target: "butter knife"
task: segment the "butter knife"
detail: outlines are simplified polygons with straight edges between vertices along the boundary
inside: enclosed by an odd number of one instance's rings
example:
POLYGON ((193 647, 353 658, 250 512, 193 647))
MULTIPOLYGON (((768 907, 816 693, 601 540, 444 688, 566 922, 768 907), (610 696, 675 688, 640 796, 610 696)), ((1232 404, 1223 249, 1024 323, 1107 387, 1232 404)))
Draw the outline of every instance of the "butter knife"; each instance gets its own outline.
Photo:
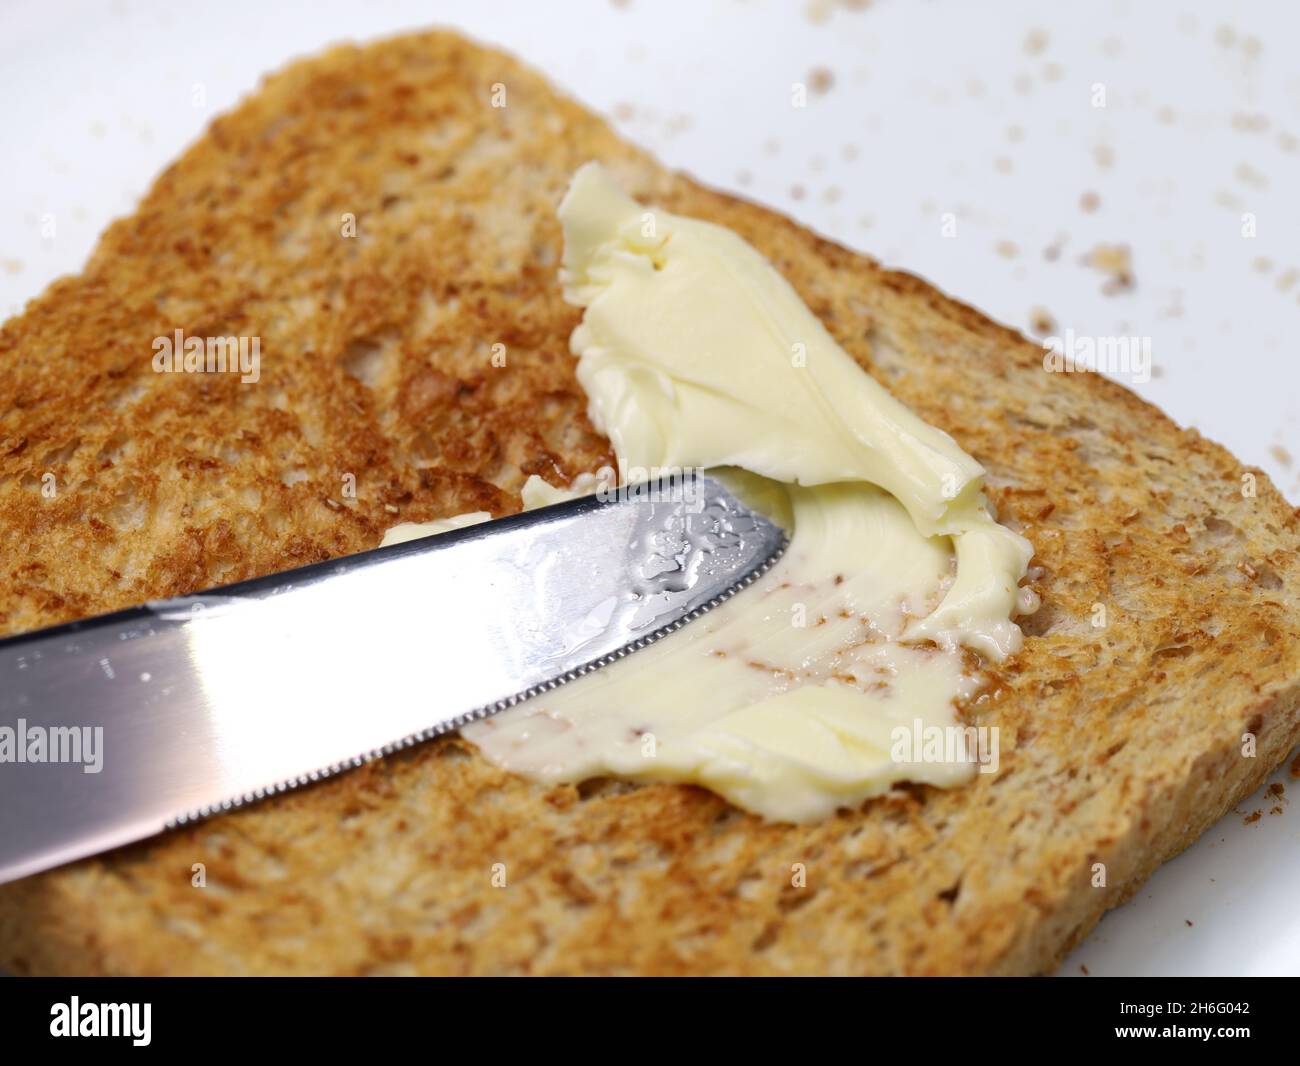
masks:
POLYGON ((687 475, 667 483, 627 488, 184 597, 0 640, 0 884, 335 774, 489 715, 642 648, 696 617, 756 578, 785 550, 785 532, 709 475, 687 475))

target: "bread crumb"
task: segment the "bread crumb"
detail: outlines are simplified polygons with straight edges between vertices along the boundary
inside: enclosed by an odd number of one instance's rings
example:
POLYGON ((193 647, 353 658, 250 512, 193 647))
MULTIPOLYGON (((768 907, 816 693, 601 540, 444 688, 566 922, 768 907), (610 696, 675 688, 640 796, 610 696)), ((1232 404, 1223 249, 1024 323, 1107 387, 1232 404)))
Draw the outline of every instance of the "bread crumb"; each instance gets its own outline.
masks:
POLYGON ((1089 213, 1096 211, 1100 204, 1100 198, 1097 193, 1090 191, 1085 191, 1080 198, 1080 206, 1083 211, 1089 213))
POLYGON ((1283 466, 1289 468, 1292 464, 1292 456, 1283 446, 1275 444, 1270 447, 1270 454, 1283 466))
POLYGON ((1030 327, 1032 331, 1041 336, 1055 334, 1058 325, 1051 313, 1041 306, 1035 306, 1030 313, 1030 327))
POLYGON ((805 17, 812 25, 822 25, 829 21, 834 7, 834 0, 810 0, 805 7, 805 17))
POLYGON ((1023 49, 1026 55, 1034 56, 1044 53, 1050 42, 1050 36, 1046 31, 1040 28, 1034 28, 1029 31, 1023 44, 1023 49))
POLYGON ((1105 273, 1109 277, 1102 287, 1103 294, 1110 295, 1131 290, 1136 286, 1132 268, 1131 252, 1128 246, 1122 243, 1112 244, 1101 243, 1095 246, 1084 259, 1084 264, 1105 273))
POLYGON ((1243 824, 1248 825, 1258 822, 1262 816, 1262 810, 1255 810, 1243 818, 1243 824))
POLYGON ((995 247, 998 255, 1007 259, 1014 259, 1019 253, 1018 247, 1014 242, 1007 240, 999 240, 995 247))
POLYGON ((818 95, 825 95, 833 88, 835 81, 833 72, 825 67, 815 67, 808 74, 808 84, 812 92, 818 95))
POLYGON ((1269 120, 1265 115, 1257 113, 1236 112, 1233 116, 1232 121, 1233 128, 1241 132, 1263 132, 1269 128, 1269 120))
POLYGON ((1099 168, 1104 169, 1108 169, 1114 164, 1114 150, 1108 145, 1100 144, 1095 146, 1093 152, 1094 160, 1099 168))
POLYGON ((1236 166, 1235 175, 1240 181, 1259 189, 1268 187, 1268 180, 1262 173, 1243 161, 1236 166))

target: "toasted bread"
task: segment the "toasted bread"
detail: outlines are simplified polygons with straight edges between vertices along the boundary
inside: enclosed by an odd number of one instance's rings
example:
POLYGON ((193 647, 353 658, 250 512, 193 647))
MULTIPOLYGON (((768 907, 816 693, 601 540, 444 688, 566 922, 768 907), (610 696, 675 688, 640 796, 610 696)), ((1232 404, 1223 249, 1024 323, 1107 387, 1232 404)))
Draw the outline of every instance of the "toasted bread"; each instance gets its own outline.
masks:
POLYGON ((769 825, 698 789, 602 782, 546 788, 494 768, 458 737, 428 744, 306 789, 0 888, 0 964, 15 973, 789 973, 962 974, 1047 972, 1114 905, 1260 782, 1300 737, 1300 524, 1268 478, 1099 375, 1046 373, 1041 349, 906 274, 891 272, 772 213, 666 170, 515 60, 446 32, 335 49, 276 74, 165 171, 134 214, 110 226, 81 276, 59 280, 0 331, 0 627, 3 635, 370 548, 390 525, 480 509, 509 514, 529 473, 560 483, 611 460, 608 444, 589 424, 567 343, 579 313, 560 299, 556 204, 576 166, 600 158, 638 199, 729 226, 766 254, 861 365, 985 464, 1000 517, 1033 541, 1042 609, 1028 621, 1025 647, 963 711, 971 723, 1001 728, 1001 771, 949 792, 913 786, 814 826, 769 825), (151 342, 180 328, 190 335, 260 336, 262 378, 154 373, 151 342))

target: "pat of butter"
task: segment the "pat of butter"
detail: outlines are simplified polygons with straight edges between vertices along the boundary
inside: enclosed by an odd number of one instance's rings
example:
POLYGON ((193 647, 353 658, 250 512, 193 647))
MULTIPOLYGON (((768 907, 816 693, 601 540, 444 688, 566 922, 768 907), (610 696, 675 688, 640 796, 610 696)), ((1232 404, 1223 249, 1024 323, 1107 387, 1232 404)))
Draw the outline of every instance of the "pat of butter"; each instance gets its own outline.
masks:
POLYGON ((853 481, 871 483, 889 492, 905 507, 921 534, 953 536, 959 563, 957 581, 941 607, 917 629, 917 635, 968 646, 999 659, 1016 649, 1020 632, 1009 622, 1032 549, 1027 541, 994 522, 982 497, 984 469, 946 434, 922 421, 861 369, 835 341, 781 275, 738 235, 718 225, 647 210, 624 194, 601 167, 591 163, 577 171, 559 213, 566 234, 562 276, 567 300, 587 309, 571 340, 594 423, 610 437, 622 467, 737 466, 783 482, 807 485, 853 481))
MULTIPOLYGON (((984 470, 947 435, 919 419, 853 362, 768 261, 735 234, 715 225, 647 209, 624 194, 600 166, 580 168, 559 211, 566 239, 562 275, 566 298, 586 310, 571 342, 594 424, 610 437, 624 477, 634 468, 731 467, 750 472, 751 487, 783 497, 794 524, 787 555, 758 582, 688 627, 622 661, 462 730, 494 762, 545 780, 574 781, 604 774, 704 785, 749 810, 777 820, 808 821, 860 803, 903 780, 948 786, 967 780, 977 769, 969 758, 928 760, 899 740, 930 729, 956 730, 955 700, 974 691, 962 648, 999 660, 1020 646, 1014 614, 1033 609, 1031 594, 1018 588, 1033 549, 1026 540, 993 521, 982 494, 984 470)), ((526 505, 551 502, 559 491, 534 477, 526 488, 526 505)))

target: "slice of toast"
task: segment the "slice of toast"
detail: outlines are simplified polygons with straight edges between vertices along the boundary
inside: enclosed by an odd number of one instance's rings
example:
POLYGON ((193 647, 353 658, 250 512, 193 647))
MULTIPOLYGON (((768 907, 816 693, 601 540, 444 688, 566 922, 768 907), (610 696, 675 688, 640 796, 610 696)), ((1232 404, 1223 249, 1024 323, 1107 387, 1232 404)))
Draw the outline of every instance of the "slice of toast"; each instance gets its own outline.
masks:
POLYGON ((1041 349, 907 275, 891 272, 772 213, 671 174, 516 61, 445 32, 333 50, 274 76, 163 174, 134 215, 111 225, 81 276, 59 280, 0 332, 0 632, 6 634, 373 547, 387 526, 479 509, 510 513, 529 473, 560 483, 612 459, 587 419, 567 340, 579 314, 560 299, 556 204, 576 166, 600 158, 638 199, 730 226, 769 257, 844 347, 895 394, 986 465, 999 514, 1033 541, 1044 607, 1028 621, 1026 646, 965 711, 970 722, 1001 728, 1001 771, 949 792, 911 787, 815 826, 768 825, 697 789, 604 782, 545 788, 495 769, 459 738, 433 743, 310 788, 0 889, 0 964, 17 973, 1029 973, 1050 970, 1101 916, 1258 784, 1300 736, 1300 525, 1268 478, 1098 375, 1045 373, 1041 349), (152 340, 181 328, 189 336, 259 336, 261 379, 154 373, 152 340))

